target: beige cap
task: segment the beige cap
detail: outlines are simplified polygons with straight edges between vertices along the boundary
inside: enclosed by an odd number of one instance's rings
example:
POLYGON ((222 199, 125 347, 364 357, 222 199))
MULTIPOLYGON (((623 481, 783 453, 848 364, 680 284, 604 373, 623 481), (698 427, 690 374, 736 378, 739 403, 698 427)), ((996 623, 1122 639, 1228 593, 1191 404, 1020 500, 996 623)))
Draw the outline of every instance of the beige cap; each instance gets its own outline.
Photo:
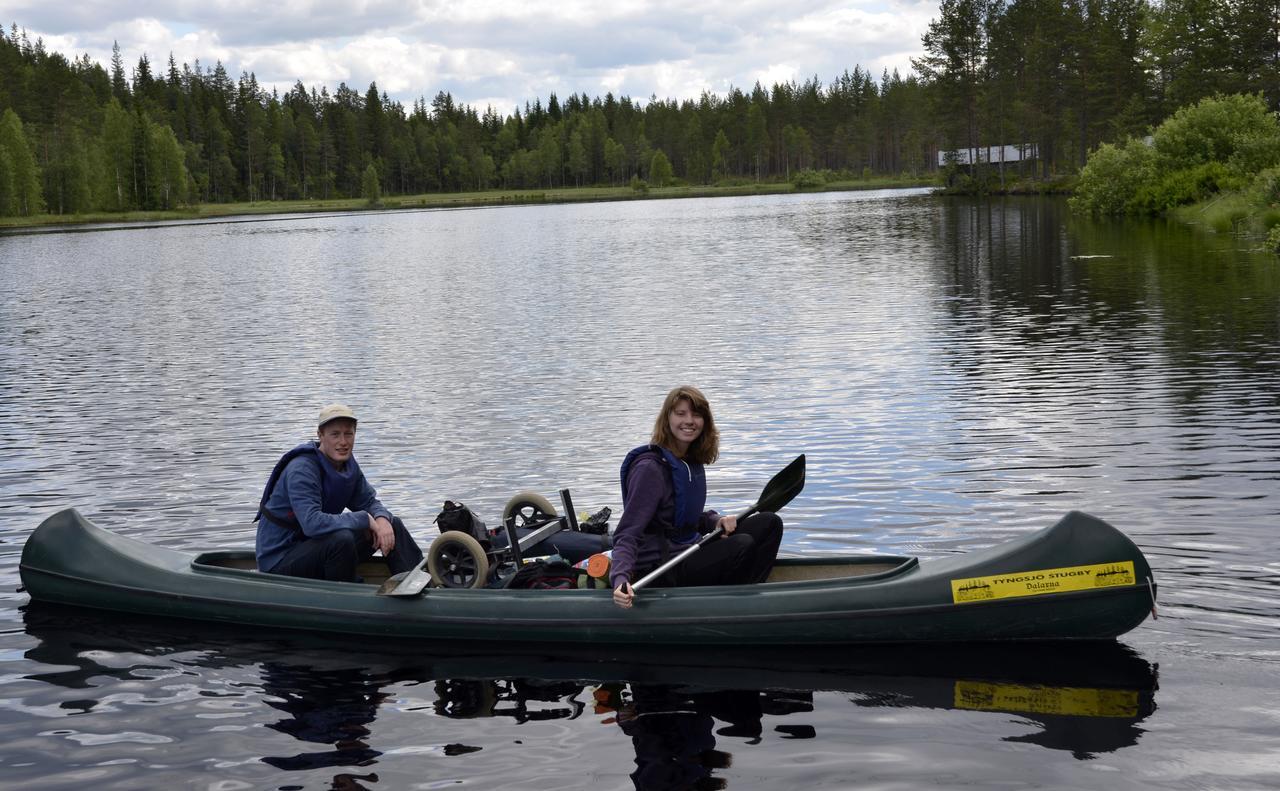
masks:
POLYGON ((342 418, 349 419, 356 423, 356 417, 353 411, 346 404, 332 404, 323 407, 319 414, 318 423, 318 428, 322 427, 327 423, 333 420, 342 418))

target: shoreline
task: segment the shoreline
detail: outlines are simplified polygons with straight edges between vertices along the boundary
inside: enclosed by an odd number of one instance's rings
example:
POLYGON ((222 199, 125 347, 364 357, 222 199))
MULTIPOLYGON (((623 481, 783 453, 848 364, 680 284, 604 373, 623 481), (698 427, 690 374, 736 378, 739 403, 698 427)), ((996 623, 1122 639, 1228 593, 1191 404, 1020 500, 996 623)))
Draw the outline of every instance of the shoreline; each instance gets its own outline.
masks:
POLYGON ((43 214, 32 217, 0 217, 0 235, 11 234, 100 230, 106 227, 144 227, 198 221, 221 222, 251 222, 284 215, 316 215, 370 212, 382 213, 407 210, 453 209, 602 202, 855 191, 939 186, 934 178, 887 178, 838 181, 815 187, 799 189, 789 182, 712 186, 672 186, 638 191, 629 186, 615 187, 575 187, 544 190, 493 190, 458 193, 433 193, 385 198, 374 206, 362 198, 315 200, 261 201, 220 204, 200 204, 192 208, 161 211, 104 212, 76 215, 43 214))

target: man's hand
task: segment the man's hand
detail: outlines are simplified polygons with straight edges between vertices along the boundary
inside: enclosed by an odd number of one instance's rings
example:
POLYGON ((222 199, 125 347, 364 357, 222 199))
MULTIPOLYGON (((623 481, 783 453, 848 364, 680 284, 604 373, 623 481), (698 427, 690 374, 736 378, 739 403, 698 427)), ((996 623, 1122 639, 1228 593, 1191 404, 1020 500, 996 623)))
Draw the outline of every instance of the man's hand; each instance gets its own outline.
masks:
POLYGON ((385 558, 394 548, 394 531, 390 521, 385 517, 376 518, 369 514, 369 527, 373 536, 373 544, 375 551, 380 550, 385 558))

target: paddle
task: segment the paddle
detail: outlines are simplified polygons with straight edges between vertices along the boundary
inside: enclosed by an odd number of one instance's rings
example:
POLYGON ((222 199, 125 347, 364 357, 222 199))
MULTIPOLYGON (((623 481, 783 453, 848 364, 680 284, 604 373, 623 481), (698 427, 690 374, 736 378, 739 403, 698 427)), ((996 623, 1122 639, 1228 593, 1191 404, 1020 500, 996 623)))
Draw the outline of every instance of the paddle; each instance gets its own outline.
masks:
MULTIPOLYGON (((786 505, 803 489, 805 480, 805 455, 801 454, 771 479, 765 487, 756 503, 738 516, 739 523, 758 511, 776 512, 786 505)), ((721 534, 722 528, 717 527, 694 544, 641 579, 630 586, 633 591, 638 590, 645 586, 679 564, 709 541, 721 534)))
POLYGON ((397 573, 384 581, 377 591, 377 595, 382 596, 405 597, 419 595, 431 581, 431 575, 424 560, 420 565, 409 571, 397 573))

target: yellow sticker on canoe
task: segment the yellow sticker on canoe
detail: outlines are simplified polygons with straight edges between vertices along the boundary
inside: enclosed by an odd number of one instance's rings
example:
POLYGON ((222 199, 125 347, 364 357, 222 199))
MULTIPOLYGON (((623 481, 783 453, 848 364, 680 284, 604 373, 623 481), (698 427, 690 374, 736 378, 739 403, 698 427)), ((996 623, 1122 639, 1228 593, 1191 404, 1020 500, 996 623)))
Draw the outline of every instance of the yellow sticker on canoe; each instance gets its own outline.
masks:
POLYGON ((951 580, 954 604, 1085 590, 1100 588, 1133 585, 1136 581, 1133 561, 1057 568, 951 580))
POLYGON ((982 711, 999 711, 1097 717, 1134 717, 1138 715, 1139 695, 1138 691, 1063 687, 1043 687, 956 680, 954 692, 954 701, 957 708, 982 711))

